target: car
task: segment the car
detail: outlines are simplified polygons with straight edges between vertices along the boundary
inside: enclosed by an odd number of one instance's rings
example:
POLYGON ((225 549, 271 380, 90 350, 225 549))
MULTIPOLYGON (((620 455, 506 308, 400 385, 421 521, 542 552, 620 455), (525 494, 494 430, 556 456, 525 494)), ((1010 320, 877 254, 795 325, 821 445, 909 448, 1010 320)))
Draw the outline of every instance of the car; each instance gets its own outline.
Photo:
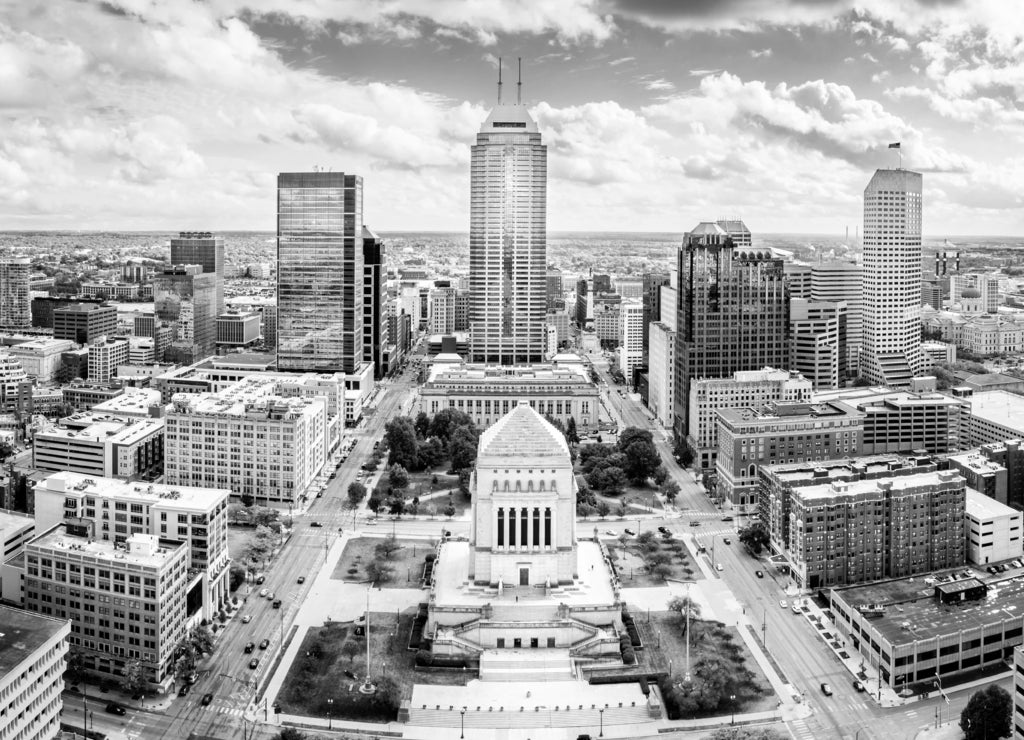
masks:
POLYGON ((697 551, 700 555, 707 552, 707 547, 702 544, 698 544, 697 547, 697 551))
POLYGON ((826 696, 832 696, 833 692, 831 686, 827 683, 821 683, 820 687, 822 692, 826 696))
POLYGON ((280 599, 275 599, 272 603, 272 608, 277 609, 281 608, 282 602, 280 599))
POLYGON ((181 687, 178 693, 179 696, 183 697, 188 695, 191 687, 188 683, 184 683, 181 687))
POLYGON ((725 516, 721 518, 721 521, 726 522, 730 522, 734 521, 734 517, 730 516, 725 516))
POLYGON ((629 536, 633 536, 637 533, 631 529, 627 528, 625 530, 624 528, 624 533, 629 536))
POLYGON ((788 608, 788 602, 784 599, 779 602, 781 608, 785 609, 788 608))
POLYGON ((857 692, 865 692, 865 687, 863 683, 859 680, 854 680, 852 685, 857 692))
POLYGON ((242 623, 247 624, 252 621, 252 616, 248 614, 247 614, 242 617, 242 623))
POLYGON ((663 534, 666 534, 671 533, 670 532, 667 527, 663 526, 660 526, 657 528, 659 532, 663 534))
POLYGON ((352 671, 348 670, 344 670, 343 673, 346 677, 350 679, 355 680, 357 679, 357 677, 352 671))
POLYGON ((250 669, 255 669, 258 667, 259 663, 259 657, 255 657, 250 660, 249 664, 248 664, 250 669))
POLYGON ((267 596, 266 598, 269 600, 273 601, 275 598, 275 592, 271 591, 267 596))
POLYGON ((993 574, 994 574, 998 572, 995 566, 994 566, 989 565, 986 569, 988 573, 993 574))
POLYGON ((690 521, 689 524, 690 527, 700 527, 700 522, 698 521, 690 521))
POLYGON ((297 578, 297 582, 298 584, 302 584, 306 581, 305 576, 300 576, 297 578))
POLYGON ((320 522, 316 521, 312 521, 311 523, 310 521, 310 527, 315 528, 320 528, 323 526, 320 522))
POLYGON ((255 581, 257 585, 262 585, 265 581, 265 576, 262 574, 258 574, 255 580, 255 581))
POLYGON ((259 643, 259 649, 264 650, 268 648, 270 643, 269 639, 265 638, 259 643))
POLYGON ((762 570, 755 570, 755 576, 758 578, 763 578, 764 574, 762 570))
POLYGON ((795 602, 794 602, 791 608, 793 613, 798 615, 801 614, 801 609, 799 604, 795 602))
POLYGON ((125 716, 127 712, 125 708, 119 704, 115 702, 111 702, 106 705, 105 710, 108 713, 120 716, 125 716))
POLYGON ((265 588, 264 588, 259 591, 259 596, 262 597, 266 597, 269 592, 269 589, 265 588))
POLYGON ((244 646, 244 653, 248 654, 253 652, 255 649, 255 643, 251 641, 244 646))
POLYGON ((1012 561, 1013 566, 1019 568, 1024 567, 1024 560, 1018 559, 1016 559, 1012 561))
POLYGON ((449 530, 444 530, 443 532, 443 536, 446 537, 451 537, 452 535, 451 531, 449 530))
POLYGON ((211 693, 206 693, 202 698, 201 703, 203 706, 207 706, 213 701, 214 695, 211 693))
POLYGON ((724 566, 720 563, 717 563, 715 567, 716 567, 716 570, 720 572, 724 570, 724 566))
POLYGON ((613 530, 608 529, 604 531, 604 534, 613 537, 617 536, 617 533, 613 530))
POLYGON ((316 498, 321 498, 323 495, 323 491, 319 491, 316 495, 316 498))
POLYGON ((729 545, 731 545, 731 539, 727 537, 724 537, 723 540, 724 544, 729 545))

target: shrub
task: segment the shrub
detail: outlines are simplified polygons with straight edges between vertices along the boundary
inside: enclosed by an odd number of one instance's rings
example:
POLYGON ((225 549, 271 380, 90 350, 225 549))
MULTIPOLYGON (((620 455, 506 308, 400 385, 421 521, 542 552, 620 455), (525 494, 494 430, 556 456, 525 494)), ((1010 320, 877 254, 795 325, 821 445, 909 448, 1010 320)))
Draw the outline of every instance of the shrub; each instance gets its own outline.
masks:
POLYGON ((436 554, 434 553, 428 553, 425 557, 425 562, 429 563, 434 561, 436 558, 436 554))

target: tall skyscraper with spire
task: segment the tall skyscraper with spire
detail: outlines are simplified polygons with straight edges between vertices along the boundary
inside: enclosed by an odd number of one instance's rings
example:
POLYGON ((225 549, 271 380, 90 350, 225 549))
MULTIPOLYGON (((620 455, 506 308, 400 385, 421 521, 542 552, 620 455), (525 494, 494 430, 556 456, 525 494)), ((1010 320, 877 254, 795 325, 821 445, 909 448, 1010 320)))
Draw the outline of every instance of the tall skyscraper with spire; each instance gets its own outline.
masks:
POLYGON ((521 74, 514 104, 502 100, 501 64, 499 60, 498 103, 483 124, 472 149, 471 164, 470 287, 469 317, 471 360, 503 364, 541 362, 545 349, 546 276, 547 264, 546 237, 546 149, 536 125, 521 100, 521 74))
POLYGON ((871 383, 899 387, 909 386, 913 376, 924 372, 927 363, 921 348, 922 202, 922 174, 902 169, 881 169, 876 171, 864 192, 863 259, 863 335, 861 357, 861 375, 871 383))

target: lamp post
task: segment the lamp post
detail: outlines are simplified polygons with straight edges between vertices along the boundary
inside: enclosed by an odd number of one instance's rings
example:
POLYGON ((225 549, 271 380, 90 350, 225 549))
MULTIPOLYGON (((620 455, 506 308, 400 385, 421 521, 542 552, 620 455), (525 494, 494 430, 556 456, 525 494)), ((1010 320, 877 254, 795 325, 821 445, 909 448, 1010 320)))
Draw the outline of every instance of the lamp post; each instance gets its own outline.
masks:
POLYGON ((334 701, 332 697, 327 699, 328 708, 329 730, 333 729, 332 728, 332 719, 333 703, 334 701))
POLYGON ((735 711, 736 707, 735 705, 736 695, 730 695, 731 709, 732 710, 731 715, 731 720, 730 724, 733 725, 735 724, 735 711))
POLYGON ((599 710, 600 728, 599 733, 599 737, 603 737, 603 713, 605 710, 604 708, 600 708, 599 710))
POLYGON ((460 739, 464 739, 464 719, 466 711, 466 707, 463 707, 460 712, 460 739))

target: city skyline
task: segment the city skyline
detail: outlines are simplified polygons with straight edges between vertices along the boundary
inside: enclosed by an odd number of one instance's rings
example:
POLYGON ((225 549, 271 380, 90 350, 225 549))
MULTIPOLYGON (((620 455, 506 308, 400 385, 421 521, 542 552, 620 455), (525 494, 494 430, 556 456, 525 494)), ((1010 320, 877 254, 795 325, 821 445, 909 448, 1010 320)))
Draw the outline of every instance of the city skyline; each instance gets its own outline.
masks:
POLYGON ((0 46, 7 61, 1 102, 8 111, 0 154, 0 212, 12 229, 273 229, 275 174, 314 166, 367 173, 367 224, 379 231, 465 231, 469 213, 469 144, 494 100, 495 58, 523 56, 524 99, 549 147, 550 231, 682 232, 693 221, 737 214, 761 233, 839 233, 860 223, 860 193, 866 175, 897 162, 887 144, 902 141, 905 167, 925 173, 926 235, 1013 234, 1024 225, 1020 158, 1013 154, 1020 137, 1021 22, 1009 4, 992 2, 817 3, 730 2, 679 9, 672 4, 586 0, 524 9, 506 1, 472 7, 448 1, 427 8, 405 1, 378 7, 276 2, 147 5, 125 1, 34 9, 6 8, 0 46), (134 203, 158 201, 161 214, 138 212, 134 203))

